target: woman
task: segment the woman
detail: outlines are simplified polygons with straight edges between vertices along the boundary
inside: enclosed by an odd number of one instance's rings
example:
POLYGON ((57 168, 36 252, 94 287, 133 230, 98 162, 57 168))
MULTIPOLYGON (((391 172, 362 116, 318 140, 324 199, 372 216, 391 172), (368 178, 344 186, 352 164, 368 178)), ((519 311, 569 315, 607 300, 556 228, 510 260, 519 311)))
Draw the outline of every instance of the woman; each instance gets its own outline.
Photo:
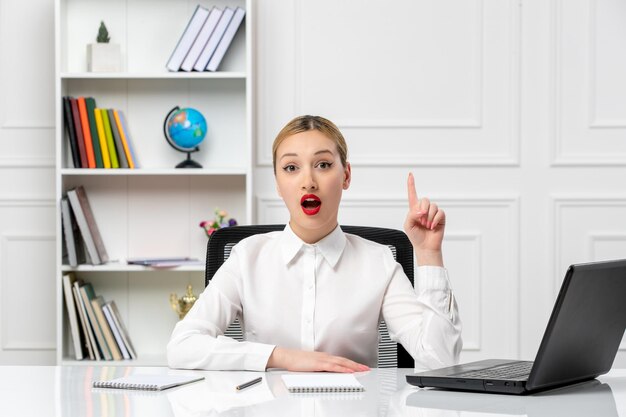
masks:
POLYGON ((167 348, 169 366, 175 368, 226 370, 265 370, 269 368, 281 368, 293 371, 355 372, 377 366, 378 325, 381 315, 385 320, 392 339, 400 342, 416 361, 416 367, 429 369, 457 364, 461 346, 461 327, 456 305, 443 264, 441 246, 445 225, 445 213, 426 198, 418 199, 412 174, 408 178, 409 211, 403 226, 414 248, 418 264, 414 289, 387 247, 356 236, 343 233, 337 222, 338 210, 343 190, 348 189, 351 179, 351 167, 347 160, 347 146, 342 134, 332 122, 319 116, 301 116, 290 121, 279 133, 273 144, 273 162, 277 190, 289 210, 290 220, 284 231, 253 236, 243 240, 237 245, 185 318, 176 325, 167 348), (223 332, 236 317, 240 317, 246 341, 240 342, 223 336, 223 332))

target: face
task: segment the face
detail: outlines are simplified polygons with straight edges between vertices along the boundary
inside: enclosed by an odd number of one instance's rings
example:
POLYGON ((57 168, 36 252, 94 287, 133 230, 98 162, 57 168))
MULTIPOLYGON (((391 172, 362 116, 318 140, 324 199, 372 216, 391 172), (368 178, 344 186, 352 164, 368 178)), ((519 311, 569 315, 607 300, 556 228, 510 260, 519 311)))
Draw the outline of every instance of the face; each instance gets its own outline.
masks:
POLYGON ((337 225, 337 219, 338 209, 343 190, 348 189, 351 177, 350 165, 343 167, 336 146, 333 141, 317 130, 311 130, 287 137, 279 146, 276 153, 276 181, 278 193, 284 201, 290 213, 290 227, 304 242, 313 243, 318 241, 331 232, 337 225))

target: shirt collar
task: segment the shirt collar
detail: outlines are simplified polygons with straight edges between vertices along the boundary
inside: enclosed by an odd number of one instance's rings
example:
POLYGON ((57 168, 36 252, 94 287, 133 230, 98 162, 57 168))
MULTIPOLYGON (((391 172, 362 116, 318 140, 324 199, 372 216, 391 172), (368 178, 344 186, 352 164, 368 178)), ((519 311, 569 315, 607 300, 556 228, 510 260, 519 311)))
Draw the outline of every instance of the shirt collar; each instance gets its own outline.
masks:
POLYGON ((322 239, 314 244, 310 245, 304 242, 294 233, 289 224, 287 224, 282 234, 280 242, 284 263, 287 264, 291 262, 304 246, 315 246, 333 269, 334 268, 342 254, 346 244, 347 238, 339 225, 332 232, 322 239))

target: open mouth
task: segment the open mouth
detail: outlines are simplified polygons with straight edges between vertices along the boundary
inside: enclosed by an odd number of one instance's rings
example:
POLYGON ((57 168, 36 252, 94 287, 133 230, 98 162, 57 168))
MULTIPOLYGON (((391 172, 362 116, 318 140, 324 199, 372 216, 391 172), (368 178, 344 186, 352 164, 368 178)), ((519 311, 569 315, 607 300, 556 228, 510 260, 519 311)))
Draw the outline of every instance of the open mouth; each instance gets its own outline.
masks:
POLYGON ((321 207, 321 200, 316 195, 308 194, 301 197, 301 206, 304 213, 308 215, 314 215, 318 213, 321 207))

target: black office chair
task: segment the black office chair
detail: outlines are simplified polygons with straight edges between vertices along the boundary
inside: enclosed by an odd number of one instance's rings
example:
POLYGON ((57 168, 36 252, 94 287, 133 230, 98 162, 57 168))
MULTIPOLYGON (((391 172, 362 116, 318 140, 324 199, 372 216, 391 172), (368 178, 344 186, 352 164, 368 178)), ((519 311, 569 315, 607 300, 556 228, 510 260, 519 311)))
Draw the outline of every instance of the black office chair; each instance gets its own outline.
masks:
MULTIPOLYGON (((219 229, 213 233, 208 242, 207 247, 205 282, 205 286, 208 285, 213 276, 230 254, 232 247, 244 238, 257 234, 283 230, 286 225, 254 225, 250 226, 236 226, 219 229)), ((407 236, 402 232, 394 229, 354 226, 340 226, 344 232, 360 236, 366 239, 389 246, 397 262, 402 266, 412 285, 414 281, 413 248, 407 236)), ((414 368, 414 360, 404 348, 390 339, 386 324, 381 320, 379 327, 379 351, 378 368, 414 368)), ((242 341, 243 335, 241 327, 237 318, 226 331, 224 335, 242 341)))

